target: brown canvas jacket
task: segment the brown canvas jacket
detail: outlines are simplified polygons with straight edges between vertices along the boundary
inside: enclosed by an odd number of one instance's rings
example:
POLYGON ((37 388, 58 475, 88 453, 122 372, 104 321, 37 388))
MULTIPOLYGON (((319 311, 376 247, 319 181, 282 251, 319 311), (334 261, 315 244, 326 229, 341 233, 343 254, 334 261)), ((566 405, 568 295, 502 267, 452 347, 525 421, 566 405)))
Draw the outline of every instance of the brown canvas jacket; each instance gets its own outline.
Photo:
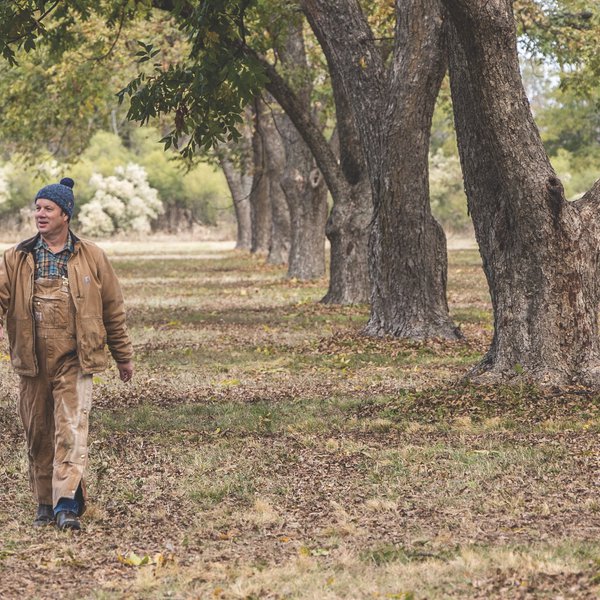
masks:
MULTIPOLYGON (((121 363, 131 360, 134 355, 126 324, 123 297, 117 277, 104 252, 94 243, 77 238, 71 231, 75 250, 67 262, 69 287, 76 311, 76 335, 78 356, 83 375, 103 371, 108 365, 105 347, 107 345, 115 361, 121 363)), ((37 376, 38 368, 35 352, 35 328, 32 306, 34 274, 34 255, 33 250, 39 234, 7 250, 0 262, 0 325, 5 314, 12 366, 19 375, 37 376)))

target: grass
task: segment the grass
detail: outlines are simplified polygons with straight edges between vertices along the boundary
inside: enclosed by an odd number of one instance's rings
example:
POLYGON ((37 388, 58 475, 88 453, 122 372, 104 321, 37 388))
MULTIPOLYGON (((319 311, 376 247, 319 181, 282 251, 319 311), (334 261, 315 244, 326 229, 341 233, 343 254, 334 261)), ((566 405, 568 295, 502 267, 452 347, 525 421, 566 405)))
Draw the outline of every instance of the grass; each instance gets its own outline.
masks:
POLYGON ((27 484, 27 465, 20 423, 16 414, 17 382, 7 360, 6 342, 0 343, 0 546, 0 598, 245 598, 383 599, 466 598, 591 598, 600 595, 600 516, 597 437, 600 430, 600 396, 588 391, 546 389, 528 385, 484 387, 463 382, 463 376, 484 354, 492 334, 491 308, 477 250, 450 251, 449 298, 451 312, 467 337, 463 342, 383 340, 362 335, 369 308, 324 306, 317 302, 326 292, 326 280, 308 283, 286 280, 284 271, 221 244, 163 240, 153 244, 117 242, 106 246, 124 287, 136 357, 136 378, 127 386, 117 381, 115 368, 95 377, 88 484, 91 500, 81 536, 30 528, 34 507, 27 484))

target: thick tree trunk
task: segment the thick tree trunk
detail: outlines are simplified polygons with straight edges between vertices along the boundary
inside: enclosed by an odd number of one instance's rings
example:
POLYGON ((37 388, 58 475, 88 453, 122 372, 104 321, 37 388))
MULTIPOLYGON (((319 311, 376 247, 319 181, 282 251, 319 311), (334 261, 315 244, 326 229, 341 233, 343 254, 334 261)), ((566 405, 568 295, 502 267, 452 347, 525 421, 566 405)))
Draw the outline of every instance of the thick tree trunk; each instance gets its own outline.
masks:
MULTIPOLYGON (((285 115, 281 115, 278 124, 285 150, 285 169, 281 185, 286 197, 291 219, 291 243, 288 270, 288 277, 303 280, 309 280, 321 277, 325 274, 325 228, 327 217, 327 188, 321 172, 316 168, 313 156, 309 148, 290 119, 285 115)), ((291 23, 284 47, 279 48, 279 54, 283 63, 294 68, 307 68, 307 62, 301 23, 291 23)), ((302 85, 298 95, 307 113, 310 109, 311 82, 306 80, 302 85)))
POLYGON ((267 261, 270 264, 280 265, 287 264, 289 256, 291 235, 290 226, 290 214, 285 195, 281 185, 285 168, 285 152, 281 137, 275 123, 271 107, 265 106, 259 122, 259 127, 265 152, 266 163, 265 174, 269 181, 269 188, 271 207, 272 228, 270 249, 267 261))
POLYGON ((258 98, 255 103, 254 112, 255 125, 252 139, 253 161, 253 181, 250 196, 252 231, 252 238, 251 249, 252 253, 267 254, 269 250, 271 241, 272 218, 270 198, 270 183, 266 171, 266 153, 259 125, 259 121, 264 110, 264 103, 258 98))
POLYGON ((237 226, 236 249, 245 250, 250 250, 251 246, 252 231, 250 213, 250 201, 249 196, 251 188, 251 177, 236 169, 233 163, 226 157, 221 157, 219 161, 231 194, 233 203, 237 226))
POLYGON ((567 202, 544 149, 524 92, 519 70, 514 22, 510 0, 482 3, 477 0, 445 0, 455 26, 451 47, 451 84, 459 147, 469 205, 489 287, 494 311, 494 335, 491 347, 476 372, 493 379, 521 374, 541 382, 554 383, 576 382, 599 383, 600 350, 598 336, 600 233, 597 208, 600 201, 600 181, 578 202, 567 202))
POLYGON ((369 273, 368 246, 373 210, 372 197, 366 162, 351 105, 347 96, 344 92, 339 66, 332 62, 329 67, 335 101, 337 126, 335 131, 342 172, 347 185, 345 194, 340 198, 335 199, 326 227, 326 234, 330 242, 330 279, 328 292, 322 300, 324 303, 343 304, 369 303, 371 288, 369 273))
POLYGON ((438 337, 453 338, 461 336, 449 317, 446 299, 446 275, 447 265, 445 235, 430 212, 428 182, 428 151, 432 113, 445 68, 445 49, 443 43, 443 20, 437 0, 396 0, 397 19, 396 44, 390 70, 385 68, 383 59, 357 0, 302 0, 302 5, 330 63, 336 63, 347 96, 352 104, 367 162, 373 196, 374 214, 370 243, 371 301, 371 316, 367 329, 369 334, 416 338, 438 337))

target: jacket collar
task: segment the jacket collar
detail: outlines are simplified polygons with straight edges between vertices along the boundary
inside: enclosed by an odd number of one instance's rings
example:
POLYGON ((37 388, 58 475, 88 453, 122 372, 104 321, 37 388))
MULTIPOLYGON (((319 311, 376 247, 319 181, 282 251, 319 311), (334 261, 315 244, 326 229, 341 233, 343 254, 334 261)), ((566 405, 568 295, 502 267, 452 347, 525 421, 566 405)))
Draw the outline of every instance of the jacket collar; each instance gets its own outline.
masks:
MULTIPOLYGON (((32 253, 37 242, 41 236, 38 232, 36 235, 21 242, 17 245, 16 250, 21 251, 25 253, 32 253)), ((69 229, 71 236, 72 242, 74 246, 81 240, 69 229)))

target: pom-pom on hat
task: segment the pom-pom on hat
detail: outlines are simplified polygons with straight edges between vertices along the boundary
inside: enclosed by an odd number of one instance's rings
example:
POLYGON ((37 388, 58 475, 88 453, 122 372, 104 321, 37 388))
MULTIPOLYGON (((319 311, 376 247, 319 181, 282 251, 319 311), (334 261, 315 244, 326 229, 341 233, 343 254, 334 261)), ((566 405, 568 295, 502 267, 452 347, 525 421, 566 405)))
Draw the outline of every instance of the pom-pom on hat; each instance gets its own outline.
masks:
POLYGON ((47 185, 38 191, 34 200, 43 199, 49 200, 55 203, 71 218, 74 207, 74 196, 73 191, 74 183, 73 179, 67 177, 60 180, 60 183, 47 185))

